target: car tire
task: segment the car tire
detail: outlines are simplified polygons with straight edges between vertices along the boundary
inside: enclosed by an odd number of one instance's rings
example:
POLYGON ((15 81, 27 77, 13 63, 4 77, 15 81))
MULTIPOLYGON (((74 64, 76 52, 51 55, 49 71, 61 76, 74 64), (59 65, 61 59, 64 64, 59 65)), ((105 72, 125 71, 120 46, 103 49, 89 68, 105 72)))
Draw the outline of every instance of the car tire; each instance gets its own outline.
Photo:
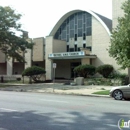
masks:
POLYGON ((115 100, 122 100, 123 98, 123 94, 121 90, 116 90, 113 92, 113 96, 115 100))

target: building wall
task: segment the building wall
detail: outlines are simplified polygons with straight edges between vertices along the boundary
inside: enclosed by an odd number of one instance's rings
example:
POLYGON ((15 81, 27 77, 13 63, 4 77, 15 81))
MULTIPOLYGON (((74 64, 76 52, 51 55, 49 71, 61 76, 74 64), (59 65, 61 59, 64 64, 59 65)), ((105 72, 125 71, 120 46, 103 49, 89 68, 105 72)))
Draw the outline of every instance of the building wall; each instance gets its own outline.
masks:
MULTIPOLYGON (((92 54, 98 55, 97 56, 97 58, 93 60, 92 59, 92 64, 97 67, 104 64, 109 64, 113 65, 113 66, 117 72, 118 71, 119 71, 120 66, 116 64, 115 58, 114 60, 111 56, 110 58, 107 48, 108 50, 110 43, 110 37, 105 29, 98 20, 93 17, 92 22, 92 54), (99 30, 101 31, 96 31, 99 30)), ((123 72, 127 72, 125 71, 123 70, 123 72)))
POLYGON ((0 63, 0 75, 6 75, 6 63, 0 63))
POLYGON ((33 39, 34 44, 33 49, 33 55, 32 60, 35 61, 43 61, 45 58, 45 54, 44 56, 45 52, 45 42, 43 37, 39 38, 37 38, 33 39))
POLYGON ((98 55, 96 56, 98 57, 94 60, 93 61, 93 65, 97 66, 96 67, 103 64, 112 64, 113 61, 111 57, 110 59, 107 49, 109 47, 110 43, 110 37, 103 26, 101 24, 98 20, 93 17, 92 20, 92 54, 98 55))
POLYGON ((20 74, 18 75, 22 74, 22 73, 24 69, 24 63, 13 63, 13 74, 20 74))
POLYGON ((115 28, 117 26, 118 22, 118 20, 117 22, 118 17, 122 17, 124 14, 122 9, 121 8, 122 3, 126 0, 112 0, 112 14, 113 28, 115 28))
POLYGON ((66 41, 58 40, 54 39, 53 42, 53 53, 55 53, 66 52, 66 41))

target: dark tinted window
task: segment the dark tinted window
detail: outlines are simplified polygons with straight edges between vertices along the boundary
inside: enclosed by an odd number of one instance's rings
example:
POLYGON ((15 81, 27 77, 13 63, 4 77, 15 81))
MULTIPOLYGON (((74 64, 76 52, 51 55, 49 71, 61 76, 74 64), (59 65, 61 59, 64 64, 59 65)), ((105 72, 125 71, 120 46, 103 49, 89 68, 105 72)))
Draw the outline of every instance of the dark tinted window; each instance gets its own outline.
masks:
POLYGON ((73 38, 74 36, 74 30, 70 30, 70 38, 73 38))
POLYGON ((67 52, 69 52, 69 45, 67 45, 67 52))
POLYGON ((77 34, 75 34, 75 41, 77 41, 77 34))
POLYGON ((83 47, 84 48, 86 48, 86 44, 84 42, 83 47))
POLYGON ((77 51, 77 45, 75 45, 75 51, 77 51))
POLYGON ((82 28, 83 25, 82 20, 78 20, 78 28, 82 28))
POLYGON ((69 50, 70 52, 74 52, 74 48, 70 48, 69 50))
POLYGON ((81 37, 82 35, 82 29, 78 29, 78 37, 81 37))
POLYGON ((91 31, 91 27, 88 27, 86 30, 87 36, 90 36, 92 32, 91 31))
POLYGON ((85 33, 87 37, 88 36, 92 34, 92 28, 91 30, 92 26, 91 28, 92 24, 92 18, 91 14, 90 14, 86 12, 81 11, 81 12, 76 13, 68 17, 62 24, 57 31, 54 36, 55 39, 66 40, 68 43, 70 37, 71 38, 75 38, 75 34, 77 34, 77 37, 83 37, 84 40, 85 37, 83 35, 83 33, 85 33))
POLYGON ((87 49, 91 51, 92 50, 91 47, 86 47, 87 49))

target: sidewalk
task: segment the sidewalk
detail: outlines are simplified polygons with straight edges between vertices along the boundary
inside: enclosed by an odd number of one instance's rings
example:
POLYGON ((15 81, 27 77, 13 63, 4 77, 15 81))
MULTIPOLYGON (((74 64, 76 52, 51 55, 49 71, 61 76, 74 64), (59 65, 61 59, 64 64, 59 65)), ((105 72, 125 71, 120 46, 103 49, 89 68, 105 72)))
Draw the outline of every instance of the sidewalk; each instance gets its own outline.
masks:
POLYGON ((107 95, 99 95, 93 94, 94 92, 101 91, 104 89, 106 90, 110 90, 112 86, 100 86, 92 85, 88 86, 82 85, 83 86, 74 85, 76 86, 67 85, 63 85, 63 83, 58 83, 52 84, 54 83, 49 83, 33 84, 11 84, 7 83, 5 84, 5 83, 1 85, 10 85, 12 86, 4 87, 0 87, 0 91, 8 91, 25 92, 29 92, 44 93, 48 93, 63 94, 80 95, 92 96, 105 97, 110 97, 107 95))

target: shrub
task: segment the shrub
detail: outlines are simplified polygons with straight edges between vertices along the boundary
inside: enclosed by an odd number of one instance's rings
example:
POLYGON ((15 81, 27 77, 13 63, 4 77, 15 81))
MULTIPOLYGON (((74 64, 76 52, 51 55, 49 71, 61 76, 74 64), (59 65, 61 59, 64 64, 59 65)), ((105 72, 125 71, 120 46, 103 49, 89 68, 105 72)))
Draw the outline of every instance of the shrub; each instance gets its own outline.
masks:
POLYGON ((113 71, 113 66, 108 64, 104 64, 106 65, 102 65, 98 67, 97 67, 96 71, 100 74, 105 78, 108 78, 109 76, 113 71))
POLYGON ((84 65, 80 65, 74 68, 74 72, 78 74, 79 76, 86 77, 89 75, 94 75, 95 73, 96 68, 94 66, 90 65, 86 65, 88 64, 84 65))
POLYGON ((22 76, 27 76, 31 78, 35 81, 37 82, 37 80, 38 82, 42 74, 45 74, 46 72, 44 69, 44 68, 36 66, 31 66, 33 67, 29 67, 22 72, 22 76))

